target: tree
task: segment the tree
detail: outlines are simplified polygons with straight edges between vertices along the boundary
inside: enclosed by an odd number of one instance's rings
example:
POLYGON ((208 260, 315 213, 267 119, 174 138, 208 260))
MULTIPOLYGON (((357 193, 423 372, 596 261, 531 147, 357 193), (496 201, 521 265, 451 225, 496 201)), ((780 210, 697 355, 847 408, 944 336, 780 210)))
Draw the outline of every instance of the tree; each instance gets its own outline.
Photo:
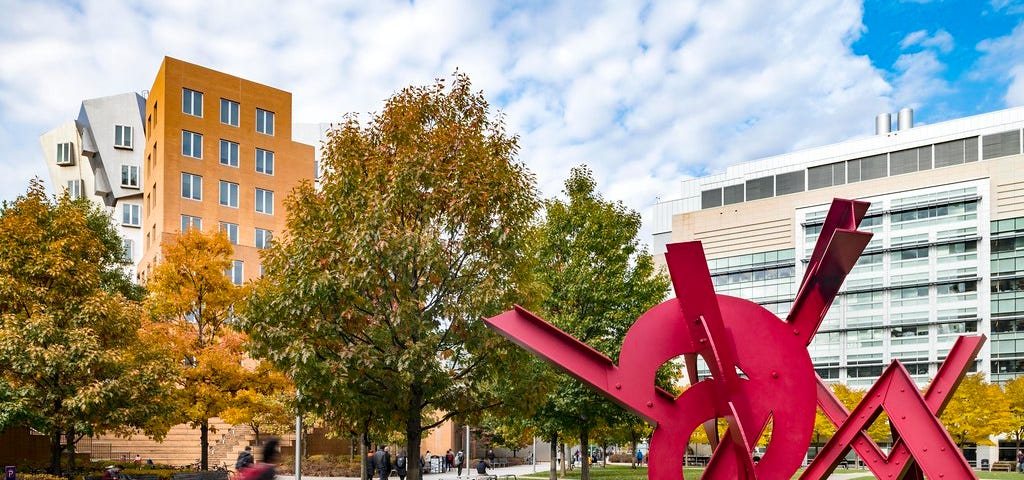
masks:
POLYGON ((25 425, 49 435, 51 446, 50 472, 58 473, 62 451, 69 450, 68 470, 74 469, 74 445, 85 435, 107 432, 128 433, 137 429, 159 438, 168 430, 174 406, 169 401, 173 376, 168 358, 147 331, 138 297, 140 292, 127 277, 121 239, 113 227, 109 215, 85 200, 71 200, 67 194, 57 198, 47 197, 40 181, 33 179, 26 194, 0 207, 0 339, 0 430, 11 425, 25 425))
MULTIPOLYGON (((561 329, 613 359, 617 358, 626 332, 638 317, 665 297, 669 284, 667 276, 655 272, 652 259, 636 239, 642 217, 619 202, 605 201, 596 190, 596 183, 590 170, 585 167, 572 168, 563 191, 568 200, 551 199, 546 202, 545 218, 539 229, 537 279, 544 293, 540 308, 545 318, 561 329)), ((589 450, 589 435, 593 429, 621 415, 620 407, 575 379, 565 377, 558 389, 548 397, 549 408, 543 411, 572 421, 584 456, 589 450)), ((661 370, 660 380, 665 387, 673 388, 668 378, 679 373, 670 366, 661 370)), ((582 479, 589 480, 589 464, 583 461, 582 479)))
POLYGON ((196 229, 190 229, 175 238, 161 244, 162 262, 156 268, 148 285, 150 294, 147 300, 151 312, 163 325, 166 337, 173 345, 181 365, 178 394, 181 399, 185 419, 194 427, 200 427, 201 458, 200 463, 202 470, 208 469, 209 433, 209 419, 220 414, 234 394, 245 386, 248 373, 242 366, 245 336, 228 327, 234 318, 234 307, 243 297, 243 288, 233 285, 224 272, 230 268, 233 249, 227 237, 219 232, 203 233, 196 229))
POLYGON ((1008 404, 1012 418, 1011 428, 1006 432, 1012 437, 1015 442, 1015 449, 1020 450, 1021 446, 1022 438, 1024 438, 1024 376, 1019 376, 1003 386, 1006 400, 1008 404))
POLYGON ((219 416, 229 424, 249 426, 255 436, 256 443, 260 444, 260 433, 283 434, 292 427, 294 419, 294 388, 288 378, 264 362, 260 362, 252 373, 242 389, 236 392, 227 402, 227 406, 219 416))
POLYGON ((271 361, 292 377, 301 396, 301 408, 378 421, 381 430, 404 430, 412 480, 419 480, 419 444, 424 433, 452 418, 470 419, 485 409, 505 407, 530 397, 530 384, 516 382, 521 370, 511 367, 527 355, 487 330, 480 317, 498 314, 522 296, 530 281, 529 228, 539 205, 533 178, 517 157, 517 137, 506 133, 502 118, 492 119, 482 93, 473 92, 468 77, 457 72, 450 84, 440 79, 430 86, 405 88, 387 100, 382 111, 364 126, 353 114, 329 134, 324 150, 324 172, 319 191, 308 183, 299 186, 287 200, 287 235, 279 236, 264 256, 264 274, 248 304, 244 322, 254 341, 254 353, 271 361), (519 388, 518 394, 502 393, 507 388, 519 388))
POLYGON ((990 436, 1010 431, 1014 427, 1009 405, 1003 392, 998 385, 991 384, 985 381, 983 372, 966 375, 940 417, 954 441, 962 448, 969 443, 988 445, 992 443, 989 439, 990 436))
MULTIPOLYGON (((844 384, 837 383, 831 385, 832 391, 849 412, 852 412, 861 402, 866 394, 866 390, 856 389, 850 387, 844 384)), ((878 416, 872 424, 868 427, 867 432, 870 438, 877 442, 885 442, 890 441, 891 429, 887 414, 883 411, 878 416)))

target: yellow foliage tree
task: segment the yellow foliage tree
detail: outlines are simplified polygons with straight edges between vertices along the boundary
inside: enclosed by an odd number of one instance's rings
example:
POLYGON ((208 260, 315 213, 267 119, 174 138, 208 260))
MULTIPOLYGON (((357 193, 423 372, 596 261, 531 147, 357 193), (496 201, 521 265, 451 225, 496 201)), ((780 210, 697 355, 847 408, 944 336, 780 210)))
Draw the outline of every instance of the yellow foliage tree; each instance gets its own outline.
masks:
POLYGON ((1024 438, 1024 376, 1016 378, 1004 385, 1005 397, 1007 401, 1013 421, 1010 429, 1007 433, 1014 439, 1016 449, 1021 449, 1022 438, 1024 438))
POLYGON ((291 381, 283 374, 275 370, 268 362, 260 362, 245 386, 234 394, 227 403, 227 407, 220 414, 221 418, 232 424, 249 426, 256 438, 256 443, 260 444, 260 435, 268 433, 275 434, 285 433, 290 428, 294 410, 295 390, 291 381))
POLYGON ((180 391, 183 414, 189 423, 201 429, 201 469, 208 469, 209 432, 209 418, 220 415, 234 394, 246 386, 249 372, 242 366, 244 335, 230 328, 236 304, 243 298, 243 288, 233 285, 225 273, 231 266, 233 248, 224 233, 203 233, 195 229, 190 229, 178 237, 161 245, 162 259, 148 285, 150 294, 147 300, 150 311, 163 325, 166 337, 174 346, 182 365, 180 391))
POLYGON ((1006 396, 1000 387, 986 382, 981 372, 966 376, 943 412, 940 418, 955 442, 961 447, 970 443, 985 445, 991 445, 990 436, 1011 431, 1014 423, 1006 396))

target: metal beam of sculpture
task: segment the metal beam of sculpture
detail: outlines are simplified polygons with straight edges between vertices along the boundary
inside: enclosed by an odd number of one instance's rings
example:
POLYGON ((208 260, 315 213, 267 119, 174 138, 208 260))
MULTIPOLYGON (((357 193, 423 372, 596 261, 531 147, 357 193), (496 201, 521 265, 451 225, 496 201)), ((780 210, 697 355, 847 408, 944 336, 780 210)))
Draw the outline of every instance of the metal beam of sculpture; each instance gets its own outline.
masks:
MULTIPOLYGON (((827 457, 816 458, 815 472, 801 478, 823 478, 834 469, 842 454, 852 446, 864 457, 873 455, 876 465, 902 465, 898 474, 915 474, 914 457, 924 466, 922 444, 945 444, 937 435, 937 414, 963 374, 962 361, 968 351, 972 360, 983 339, 965 342, 969 345, 953 351, 935 382, 943 384, 923 399, 916 391, 892 401, 866 401, 850 416, 815 374, 806 346, 812 339, 840 287, 872 236, 856 230, 869 205, 863 202, 836 199, 829 210, 789 316, 783 321, 754 302, 715 293, 700 241, 667 245, 666 261, 676 296, 641 314, 625 336, 617 366, 612 360, 519 306, 486 321, 489 326, 516 343, 561 368, 656 425, 651 441, 649 478, 660 480, 682 479, 682 460, 692 432, 704 423, 716 447, 703 477, 711 479, 790 478, 800 466, 810 443, 816 405, 820 405, 844 435, 826 447, 827 457), (883 409, 912 416, 893 425, 900 438, 887 460, 863 432, 870 422, 859 422, 861 410, 875 416, 883 409), (655 375, 659 366, 681 355, 685 358, 691 386, 677 398, 655 386, 655 375), (770 419, 773 423, 772 437, 761 460, 755 465, 750 452, 770 419), (716 418, 727 419, 727 435, 718 444, 713 425, 716 418), (698 355, 704 359, 712 375, 700 380, 694 365, 698 355)), ((889 390, 914 385, 897 361, 871 391, 888 399, 889 390)), ((928 474, 958 464, 956 459, 943 463, 928 463, 928 474)), ((951 478, 961 478, 959 466, 951 478)))

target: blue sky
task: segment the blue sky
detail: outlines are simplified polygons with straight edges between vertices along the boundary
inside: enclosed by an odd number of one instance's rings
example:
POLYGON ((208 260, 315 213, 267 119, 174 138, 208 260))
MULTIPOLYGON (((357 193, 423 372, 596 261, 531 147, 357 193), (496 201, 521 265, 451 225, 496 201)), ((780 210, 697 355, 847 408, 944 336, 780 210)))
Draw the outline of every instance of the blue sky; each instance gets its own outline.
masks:
POLYGON ((125 0, 42 1, 0 0, 0 149, 0 199, 11 199, 24 191, 31 176, 47 177, 37 136, 76 116, 82 99, 148 89, 164 54, 292 91, 296 122, 332 122, 348 112, 377 112, 387 96, 406 85, 427 83, 460 68, 506 117, 510 131, 520 134, 521 158, 532 169, 544 194, 557 195, 572 165, 589 164, 607 198, 620 201, 648 215, 655 200, 677 197, 680 180, 762 157, 872 134, 875 114, 913 106, 917 123, 930 123, 1024 104, 1024 0, 897 1, 822 0, 610 1, 510 2, 494 0, 254 1, 183 0, 150 3, 125 0))

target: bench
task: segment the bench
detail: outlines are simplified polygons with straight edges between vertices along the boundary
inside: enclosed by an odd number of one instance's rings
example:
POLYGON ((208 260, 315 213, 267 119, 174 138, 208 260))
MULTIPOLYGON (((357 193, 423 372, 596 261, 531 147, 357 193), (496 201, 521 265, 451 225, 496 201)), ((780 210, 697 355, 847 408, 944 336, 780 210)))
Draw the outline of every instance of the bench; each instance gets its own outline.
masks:
POLYGON ((132 480, 159 480, 159 476, 155 474, 137 474, 133 475, 127 475, 132 480))
POLYGON ((990 471, 1000 471, 1011 472, 1015 471, 1016 467, 1016 463, 1011 461, 996 461, 991 466, 990 471))
POLYGON ((173 480, 228 480, 228 472, 225 470, 214 470, 212 471, 185 472, 172 474, 173 480))

